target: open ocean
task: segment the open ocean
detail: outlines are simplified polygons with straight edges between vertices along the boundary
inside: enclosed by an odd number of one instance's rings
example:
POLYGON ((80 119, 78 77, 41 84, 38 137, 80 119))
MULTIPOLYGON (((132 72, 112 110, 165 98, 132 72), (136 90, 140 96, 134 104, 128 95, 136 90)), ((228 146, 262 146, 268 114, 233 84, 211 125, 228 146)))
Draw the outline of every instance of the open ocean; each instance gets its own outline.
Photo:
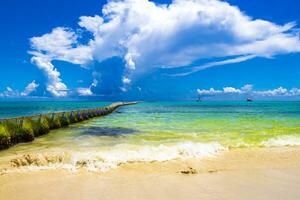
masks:
MULTIPOLYGON (((128 162, 140 162, 165 161, 175 159, 203 158, 207 156, 214 156, 221 152, 236 148, 287 146, 300 145, 300 102, 220 102, 148 102, 122 107, 112 114, 107 116, 96 118, 64 128, 52 131, 48 134, 38 138, 30 143, 20 144, 0 152, 0 160, 17 155, 34 154, 40 157, 51 155, 61 157, 56 163, 48 163, 43 166, 36 166, 36 168, 61 168, 75 170, 81 165, 92 171, 106 171, 128 162)), ((0 102, 0 118, 35 114, 56 111, 80 109, 108 105, 108 102, 0 102)))

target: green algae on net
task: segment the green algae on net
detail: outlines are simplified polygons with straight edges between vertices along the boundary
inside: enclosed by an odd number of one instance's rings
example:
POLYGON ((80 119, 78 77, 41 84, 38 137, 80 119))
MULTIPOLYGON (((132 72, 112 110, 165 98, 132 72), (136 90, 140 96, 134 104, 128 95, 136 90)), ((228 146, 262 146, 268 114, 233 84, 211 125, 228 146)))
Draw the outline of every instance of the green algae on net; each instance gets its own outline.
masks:
POLYGON ((105 107, 65 112, 60 112, 45 114, 31 116, 25 117, 20 117, 0 119, 0 150, 9 148, 9 147, 21 142, 28 142, 33 141, 35 137, 46 134, 51 130, 56 129, 67 126, 70 124, 79 122, 95 117, 103 116, 111 113, 121 106, 135 104, 138 102, 117 102, 105 107))

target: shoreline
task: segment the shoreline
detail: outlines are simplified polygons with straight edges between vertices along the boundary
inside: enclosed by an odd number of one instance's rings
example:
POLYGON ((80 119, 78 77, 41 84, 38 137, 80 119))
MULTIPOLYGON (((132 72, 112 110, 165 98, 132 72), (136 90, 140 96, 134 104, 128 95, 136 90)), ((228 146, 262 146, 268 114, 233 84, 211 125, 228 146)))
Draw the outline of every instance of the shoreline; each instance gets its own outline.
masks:
POLYGON ((0 199, 99 199, 205 199, 229 199, 233 200, 244 199, 267 199, 273 200, 280 199, 299 200, 300 193, 299 189, 300 181, 300 147, 273 147, 271 148, 244 148, 232 149, 214 157, 210 157, 200 160, 195 159, 181 160, 173 160, 165 162, 140 163, 133 163, 122 165, 118 168, 105 173, 95 173, 82 170, 74 173, 62 170, 50 170, 30 172, 9 173, 0 175, 0 199), (189 171, 192 173, 183 173, 189 171))

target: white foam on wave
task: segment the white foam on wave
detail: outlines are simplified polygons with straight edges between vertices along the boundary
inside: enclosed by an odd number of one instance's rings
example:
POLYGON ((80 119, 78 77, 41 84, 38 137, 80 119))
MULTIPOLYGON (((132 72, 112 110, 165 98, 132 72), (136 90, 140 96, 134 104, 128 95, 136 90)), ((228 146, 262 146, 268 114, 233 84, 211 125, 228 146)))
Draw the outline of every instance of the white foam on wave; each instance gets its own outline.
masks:
POLYGON ((89 161, 96 157, 97 162, 88 163, 87 168, 92 171, 106 171, 110 169, 115 168, 122 164, 138 162, 160 162, 172 160, 177 159, 183 159, 196 158, 198 159, 218 154, 221 151, 226 149, 218 143, 207 143, 209 144, 198 143, 186 142, 173 145, 146 146, 145 147, 139 146, 128 146, 125 148, 121 146, 113 150, 105 152, 87 153, 76 154, 74 158, 75 162, 78 162, 78 160, 86 160, 87 157, 89 161))
POLYGON ((69 155, 64 154, 64 159, 62 159, 58 162, 44 163, 41 154, 33 156, 35 160, 37 156, 40 160, 37 165, 31 163, 27 166, 24 166, 17 168, 22 170, 26 169, 31 171, 34 170, 57 169, 65 169, 71 171, 75 171, 81 168, 87 169, 88 171, 101 172, 105 172, 114 169, 123 164, 139 162, 160 162, 178 159, 191 159, 189 158, 201 159, 207 157, 214 156, 227 149, 218 143, 204 143, 184 142, 175 144, 154 146, 128 145, 120 145, 112 147, 111 150, 80 152, 72 152, 67 154, 69 155))
POLYGON ((300 146, 300 137, 292 136, 280 136, 282 137, 273 138, 266 141, 261 142, 262 146, 270 147, 274 147, 289 146, 300 146))

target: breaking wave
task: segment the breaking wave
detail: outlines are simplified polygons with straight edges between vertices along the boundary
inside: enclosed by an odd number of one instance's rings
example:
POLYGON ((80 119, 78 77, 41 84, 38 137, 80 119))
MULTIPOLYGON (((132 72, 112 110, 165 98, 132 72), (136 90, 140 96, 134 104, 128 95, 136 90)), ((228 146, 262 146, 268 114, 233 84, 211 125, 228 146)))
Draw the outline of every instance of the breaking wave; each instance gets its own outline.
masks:
POLYGON ((292 136, 280 136, 282 137, 273 138, 266 141, 263 141, 261 144, 266 147, 272 147, 289 146, 300 146, 300 137, 292 136))
POLYGON ((71 152, 47 154, 38 153, 25 155, 11 160, 11 164, 14 169, 23 170, 32 170, 55 169, 64 169, 74 171, 83 168, 89 171, 98 172, 105 172, 114 169, 123 164, 139 162, 160 162, 178 159, 188 159, 192 158, 201 159, 207 157, 214 156, 227 149, 218 143, 201 143, 185 142, 170 145, 148 146, 126 145, 118 145, 110 149, 112 150, 93 151, 83 152, 71 152))

